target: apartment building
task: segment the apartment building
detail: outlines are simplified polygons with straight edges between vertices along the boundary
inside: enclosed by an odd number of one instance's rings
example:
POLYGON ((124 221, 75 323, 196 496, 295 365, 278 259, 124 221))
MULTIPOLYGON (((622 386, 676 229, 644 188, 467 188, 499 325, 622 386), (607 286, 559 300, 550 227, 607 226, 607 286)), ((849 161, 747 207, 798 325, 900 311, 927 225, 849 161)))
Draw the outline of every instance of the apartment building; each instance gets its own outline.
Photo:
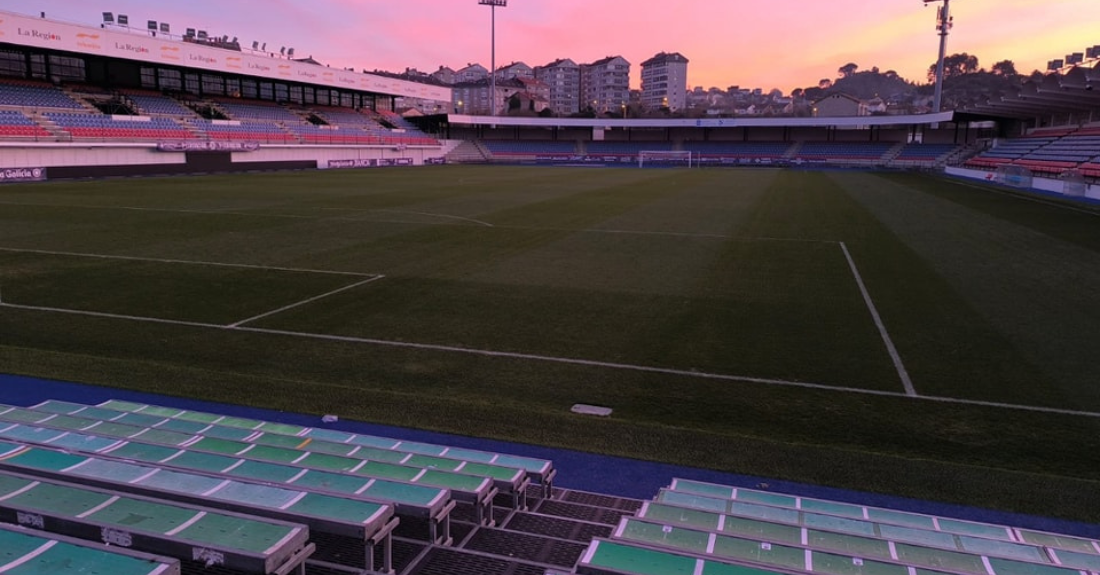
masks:
POLYGON ((580 109, 591 107, 598 113, 618 113, 629 103, 630 91, 629 85, 630 63, 621 56, 610 56, 581 66, 581 86, 582 98, 580 109))
POLYGON ((641 79, 642 103, 646 108, 655 109, 666 107, 673 111, 679 111, 687 108, 687 75, 688 59, 679 53, 669 53, 661 52, 641 64, 641 79))
POLYGON ((548 105, 553 113, 560 115, 576 114, 580 111, 581 91, 580 66, 571 59, 559 59, 542 66, 534 68, 535 78, 546 85, 548 105))

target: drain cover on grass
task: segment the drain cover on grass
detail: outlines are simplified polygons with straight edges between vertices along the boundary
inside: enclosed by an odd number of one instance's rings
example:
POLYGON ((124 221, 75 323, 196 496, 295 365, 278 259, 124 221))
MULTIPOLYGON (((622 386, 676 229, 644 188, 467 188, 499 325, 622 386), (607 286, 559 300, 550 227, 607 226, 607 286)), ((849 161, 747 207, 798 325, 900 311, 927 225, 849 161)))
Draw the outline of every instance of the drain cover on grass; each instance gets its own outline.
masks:
POLYGON ((571 408, 571 412, 585 415, 589 415, 605 417, 610 416, 612 412, 612 408, 581 404, 576 404, 571 408))

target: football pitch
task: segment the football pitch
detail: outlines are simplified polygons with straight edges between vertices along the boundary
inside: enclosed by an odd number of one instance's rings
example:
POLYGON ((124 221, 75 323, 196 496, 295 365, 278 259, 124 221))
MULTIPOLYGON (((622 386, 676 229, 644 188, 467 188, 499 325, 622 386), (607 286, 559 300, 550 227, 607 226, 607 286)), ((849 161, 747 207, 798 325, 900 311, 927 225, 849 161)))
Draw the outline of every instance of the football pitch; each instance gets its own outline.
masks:
POLYGON ((1100 520, 1100 291, 1100 211, 920 174, 771 170, 663 170, 448 166, 436 168, 292 173, 55 183, 0 186, 0 372, 51 378, 634 457, 743 473, 1094 521, 1100 520), (613 417, 598 420, 569 413, 576 402, 612 407, 613 417))

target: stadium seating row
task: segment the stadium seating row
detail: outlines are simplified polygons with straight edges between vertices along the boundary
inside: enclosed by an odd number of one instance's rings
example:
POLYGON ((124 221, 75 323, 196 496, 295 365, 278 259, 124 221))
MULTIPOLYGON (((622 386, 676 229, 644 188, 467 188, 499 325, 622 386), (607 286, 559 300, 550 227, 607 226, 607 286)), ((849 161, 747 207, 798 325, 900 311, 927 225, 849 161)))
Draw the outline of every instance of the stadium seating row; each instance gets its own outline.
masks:
MULTIPOLYGON (((715 142, 685 141, 678 151, 688 151, 703 161, 719 159, 753 159, 778 160, 786 158, 813 161, 881 161, 896 144, 890 143, 829 143, 809 142, 798 148, 790 142, 715 142)), ((577 144, 571 142, 515 140, 485 140, 484 144, 494 158, 504 160, 540 157, 572 157, 580 155, 577 144)), ((675 147, 671 142, 589 142, 584 145, 588 155, 617 155, 636 156, 642 151, 672 151, 675 147)), ((925 144, 911 143, 904 146, 895 159, 905 162, 938 162, 959 147, 953 144, 925 144)))
POLYGON ((0 83, 0 106, 11 106, 37 110, 39 109, 85 110, 84 106, 69 96, 60 89, 49 84, 25 81, 5 80, 0 83))
MULTIPOLYGON (((292 571, 392 573, 392 536, 401 521, 450 514, 438 505, 454 494, 496 494, 496 485, 520 475, 540 478, 549 494, 554 471, 550 461, 348 432, 121 401, 107 401, 95 406, 52 400, 30 407, 0 406, 0 521, 36 530, 33 542, 12 539, 0 525, 0 573, 73 572, 4 570, 8 555, 18 558, 47 544, 65 552, 42 561, 124 561, 126 566, 99 572, 123 573, 172 573, 217 566, 217 573, 285 575, 292 571), (123 555, 92 556, 87 549, 62 540, 67 537, 109 542, 124 550, 123 555), (363 473, 367 468, 414 473, 400 478, 363 473)), ((655 575, 668 573, 734 575, 808 574, 841 575, 1094 575, 1100 572, 1100 541, 1013 527, 676 478, 651 501, 639 502, 576 548, 572 570, 539 569, 546 574, 655 575)), ((450 544, 449 522, 425 537, 437 546, 450 544)), ((491 507, 479 522, 489 538, 502 533, 492 526, 491 507)), ((466 566, 455 565, 451 572, 466 572, 466 566)))
POLYGON ((1084 127, 1079 129, 1065 128, 1036 130, 1024 137, 1006 140, 966 161, 964 166, 982 169, 995 169, 1000 166, 1012 164, 1027 168, 1035 173, 1057 176, 1069 170, 1078 169, 1087 177, 1099 177, 1092 165, 1100 163, 1100 127, 1084 127))
POLYGON ((392 505, 271 486, 260 483, 225 479, 215 475, 167 470, 163 468, 31 445, 22 442, 0 441, 0 471, 67 483, 74 483, 114 491, 118 495, 134 495, 190 505, 211 506, 224 510, 307 526, 312 531, 359 542, 363 550, 360 564, 373 569, 374 547, 378 543, 388 547, 390 534, 397 523, 392 505))
POLYGON ((108 573, 120 575, 181 575, 180 561, 173 559, 149 555, 117 548, 106 548, 101 545, 63 537, 24 532, 13 526, 0 525, 0 566, 7 575, 38 575, 43 574, 60 575, 96 573, 108 573))
POLYGON ((761 575, 768 573, 820 573, 832 575, 899 575, 953 573, 977 575, 1080 575, 1100 569, 1100 543, 1091 540, 995 525, 691 481, 677 478, 652 501, 645 503, 635 516, 623 517, 611 537, 594 539, 578 563, 576 573, 729 573, 761 575))
MULTIPOLYGON (((131 120, 94 113, 57 87, 46 83, 6 80, 0 82, 0 106, 17 107, 27 111, 44 111, 45 121, 56 123, 60 131, 75 139, 165 140, 209 137, 216 140, 241 140, 283 144, 300 143, 317 144, 392 145, 439 145, 439 141, 425 134, 399 115, 389 112, 374 114, 374 119, 365 113, 339 108, 324 107, 324 114, 316 114, 305 108, 299 114, 275 103, 222 98, 214 101, 225 116, 241 123, 234 125, 199 119, 197 114, 177 100, 156 92, 141 90, 126 90, 119 93, 143 118, 152 118, 152 124, 140 119, 131 120), (306 119, 314 115, 328 119, 332 126, 352 130, 336 133, 309 123, 306 119), (383 119, 396 129, 385 128, 377 119, 383 119)), ((0 110, 0 138, 51 138, 51 132, 20 110, 0 110)))
MULTIPOLYGON (((491 513, 492 498, 496 493, 491 480, 483 476, 439 470, 412 462, 408 464, 366 458, 367 454, 351 457, 261 443, 254 443, 174 431, 160 427, 154 430, 144 426, 77 417, 50 417, 47 412, 11 409, 3 415, 5 421, 33 421, 32 425, 20 424, 0 428, 0 437, 53 445, 82 438, 84 447, 100 446, 94 453, 197 471, 215 471, 228 476, 254 479, 297 486, 323 486, 326 491, 394 503, 402 511, 446 523, 447 505, 453 491, 457 498, 484 506, 491 513)), ((206 432, 232 436, 232 429, 218 428, 206 432)))
POLYGON ((180 117, 195 117, 195 113, 176 100, 155 92, 137 91, 129 91, 125 90, 120 92, 137 107, 137 112, 147 115, 164 115, 180 117))
POLYGON ((222 512, 210 508, 158 501, 152 498, 116 494, 112 491, 11 473, 0 473, 0 520, 38 528, 53 534, 77 537, 87 533, 106 534, 105 541, 147 553, 166 554, 178 557, 194 556, 196 550, 220 557, 220 564, 228 568, 259 574, 276 573, 301 564, 312 552, 315 546, 309 542, 309 528, 303 525, 222 512))

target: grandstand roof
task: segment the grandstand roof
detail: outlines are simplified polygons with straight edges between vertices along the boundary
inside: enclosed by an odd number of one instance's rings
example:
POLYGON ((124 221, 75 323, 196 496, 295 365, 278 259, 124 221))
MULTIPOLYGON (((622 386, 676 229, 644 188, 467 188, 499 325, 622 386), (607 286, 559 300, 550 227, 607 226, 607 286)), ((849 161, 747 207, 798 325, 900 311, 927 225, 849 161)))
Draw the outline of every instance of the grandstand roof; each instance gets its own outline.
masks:
POLYGON ((543 118, 458 115, 448 115, 448 121, 453 125, 517 126, 550 128, 558 127, 620 129, 633 128, 682 128, 686 127, 707 128, 768 127, 847 127, 852 128, 872 126, 906 126, 935 124, 955 121, 956 113, 949 111, 936 114, 835 117, 748 117, 693 119, 623 119, 601 118, 543 118))
POLYGON ((1063 74, 1056 73, 1045 76, 1041 81, 1030 81, 1024 84, 1018 95, 1006 96, 989 100, 984 103, 965 107, 960 110, 964 114, 998 118, 1025 119, 1064 113, 1084 113, 1100 111, 1100 93, 1093 90, 1100 85, 1100 68, 1077 66, 1063 74))
POLYGON ((94 27, 23 15, 0 10, 0 44, 89 56, 192 69, 234 75, 245 75, 272 80, 303 83, 333 88, 366 91, 396 96, 415 97, 448 102, 452 97, 448 88, 394 77, 321 67, 314 61, 281 59, 262 54, 231 50, 206 43, 186 42, 164 35, 154 36, 108 28, 94 27))

